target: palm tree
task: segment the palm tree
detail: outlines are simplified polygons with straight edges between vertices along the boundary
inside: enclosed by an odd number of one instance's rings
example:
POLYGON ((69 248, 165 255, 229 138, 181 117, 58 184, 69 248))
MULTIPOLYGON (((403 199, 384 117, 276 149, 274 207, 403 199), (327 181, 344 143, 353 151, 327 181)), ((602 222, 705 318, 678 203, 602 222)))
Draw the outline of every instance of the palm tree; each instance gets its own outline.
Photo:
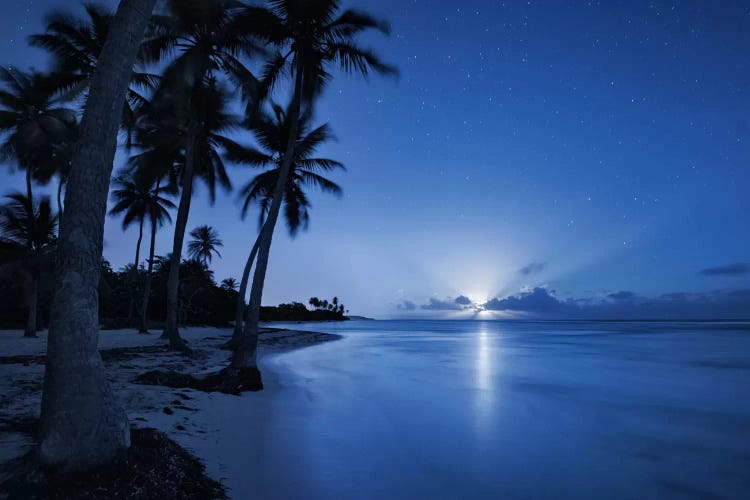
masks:
POLYGON ((284 72, 288 72, 294 81, 291 104, 288 111, 290 126, 275 187, 271 195, 266 221, 259 237, 260 242, 250 298, 249 315, 242 344, 234 353, 232 364, 234 368, 255 367, 260 309, 264 284, 273 234, 289 179, 303 106, 309 108, 331 76, 327 69, 336 64, 344 73, 357 73, 366 77, 371 70, 384 74, 395 74, 397 70, 383 62, 372 52, 356 45, 356 37, 368 29, 375 29, 385 33, 389 32, 388 26, 363 12, 347 10, 338 15, 340 0, 272 0, 269 8, 247 6, 237 17, 236 23, 278 49, 277 53, 266 66, 261 80, 264 87, 271 87, 284 72))
POLYGON ((119 176, 113 180, 114 188, 111 193, 111 197, 115 204, 108 214, 111 216, 118 216, 124 214, 122 225, 123 230, 127 230, 130 225, 137 221, 139 227, 139 231, 136 246, 134 265, 133 267, 136 271, 140 263, 140 250, 143 234, 143 228, 149 207, 152 200, 152 191, 151 186, 144 182, 139 182, 135 179, 124 176, 119 176))
POLYGON ((230 277, 223 280, 222 280, 221 284, 221 288, 228 291, 236 291, 237 289, 238 284, 235 278, 230 277))
POLYGON ((127 230, 130 225, 137 221, 139 229, 134 262, 130 275, 130 297, 127 322, 132 323, 134 312, 134 293, 136 277, 140 260, 140 251, 148 201, 151 195, 151 186, 141 183, 122 177, 117 177, 114 182, 115 186, 111 196, 116 203, 110 211, 110 216, 124 214, 122 225, 123 230, 127 230))
POLYGON ((139 46, 156 0, 121 0, 93 74, 72 160, 72 166, 65 194, 65 216, 61 225, 56 254, 56 272, 50 321, 41 410, 38 456, 42 464, 69 471, 84 469, 108 463, 130 443, 130 429, 127 416, 113 395, 97 348, 99 323, 97 290, 101 271, 103 231, 109 184, 117 142, 121 111, 139 46))
POLYGON ((214 254, 221 258, 218 247, 223 247, 223 243, 219 236, 218 231, 207 225, 203 225, 195 228, 189 235, 194 239, 188 243, 188 256, 193 259, 201 261, 204 265, 208 265, 211 261, 214 254))
MULTIPOLYGON (((250 206, 257 202, 261 208, 259 216, 259 234, 262 234, 262 228, 272 202, 272 196, 283 161, 287 138, 290 132, 291 125, 288 113, 276 104, 271 104, 273 115, 265 112, 259 114, 249 125, 263 151, 252 148, 245 148, 241 151, 230 149, 227 153, 227 158, 236 163, 260 167, 272 167, 268 170, 257 175, 242 188, 240 196, 243 200, 242 217, 245 217, 250 206)), ((324 191, 337 195, 341 195, 341 188, 335 183, 324 177, 320 173, 344 168, 343 164, 334 160, 314 157, 315 150, 323 143, 333 138, 330 127, 326 124, 310 130, 311 115, 306 113, 299 119, 298 136, 283 201, 285 206, 284 215, 290 234, 294 237, 299 229, 308 227, 310 203, 304 190, 305 187, 317 187, 324 191)), ((246 264, 241 281, 235 316, 235 330, 230 345, 238 345, 241 340, 241 333, 245 311, 245 297, 251 269, 259 247, 260 238, 257 238, 246 264)))
POLYGON ((0 91, 0 132, 8 132, 4 142, 0 147, 0 159, 16 158, 19 168, 26 171, 26 195, 33 205, 32 180, 42 174, 41 165, 53 157, 53 149, 71 138, 74 133, 76 122, 76 116, 73 110, 58 106, 49 78, 36 71, 24 72, 12 67, 0 69, 0 82, 3 87, 0 91))
MULTIPOLYGON (((162 224, 164 220, 172 221, 167 209, 174 208, 174 203, 160 195, 165 191, 159 185, 155 187, 145 175, 125 175, 117 177, 114 181, 115 188, 112 192, 112 199, 116 202, 109 214, 113 216, 124 214, 122 224, 124 231, 133 223, 138 223, 139 231, 136 246, 134 265, 132 269, 131 280, 133 284, 140 264, 140 250, 143 237, 143 229, 147 218, 151 220, 152 225, 151 236, 150 260, 153 260, 156 227, 162 224)), ((132 321, 134 313, 134 296, 131 294, 128 316, 128 322, 132 321)), ((148 262, 151 270, 152 263, 148 262)))
MULTIPOLYGON (((238 58, 253 54, 256 49, 251 37, 239 30, 232 20, 241 4, 232 0, 166 0, 166 14, 154 18, 154 37, 143 45, 146 61, 160 61, 166 54, 177 53, 176 57, 165 68, 161 84, 156 93, 155 101, 177 103, 176 114, 181 115, 177 125, 183 157, 181 177, 182 189, 176 222, 170 271, 167 289, 167 318, 163 336, 170 339, 170 347, 187 351, 186 343, 179 337, 178 322, 179 268, 192 191, 193 175, 202 175, 206 181, 213 201, 217 179, 228 190, 231 186, 225 172, 218 149, 234 142, 219 134, 237 125, 236 120, 225 111, 227 98, 223 89, 216 82, 216 73, 223 72, 241 89, 248 100, 257 81, 238 58)), ((174 143, 173 139, 167 136, 166 141, 174 143)))
POLYGON ((141 317, 139 332, 143 334, 148 333, 148 310, 153 274, 153 269, 155 262, 155 244, 157 228, 163 226, 165 222, 171 222, 171 217, 168 210, 176 208, 174 203, 168 199, 164 198, 161 194, 167 192, 172 192, 170 187, 165 188, 160 186, 161 179, 158 179, 155 187, 152 191, 152 202, 147 213, 151 223, 151 235, 147 273, 140 313, 141 317))
POLYGON ((10 202, 0 208, 0 265, 20 264, 28 278, 27 297, 28 313, 24 336, 29 337, 36 337, 37 325, 37 311, 39 283, 44 260, 49 260, 53 255, 56 242, 57 215, 53 213, 48 197, 44 197, 35 207, 27 196, 19 193, 7 196, 10 202))
POLYGON ((177 329, 178 312, 179 268, 195 178, 202 179, 208 188, 211 202, 215 200, 217 183, 228 192, 231 187, 222 156, 223 150, 230 149, 240 154, 244 147, 223 135, 239 126, 241 120, 227 111, 229 98, 226 89, 213 78, 205 78, 191 88, 173 92, 161 91, 152 103, 151 111, 144 116, 138 128, 136 141, 146 147, 142 152, 131 158, 131 164, 141 173, 155 172, 156 177, 164 175, 163 165, 175 171, 176 182, 181 186, 180 197, 175 224, 175 229, 167 289, 167 318, 164 336, 169 338, 172 349, 188 350, 177 329))
MULTIPOLYGON (((57 11, 46 17, 45 32, 29 36, 30 45, 44 49, 53 56, 53 68, 50 80, 54 91, 60 94, 66 99, 73 99, 84 95, 88 89, 113 20, 114 15, 106 6, 91 3, 83 5, 88 18, 78 18, 68 13, 57 11)), ((125 130, 130 130, 135 122, 136 113, 146 102, 142 94, 144 90, 153 89, 159 82, 159 76, 143 71, 137 70, 132 72, 124 106, 121 124, 125 130)), ((144 53, 139 52, 139 60, 144 53)))

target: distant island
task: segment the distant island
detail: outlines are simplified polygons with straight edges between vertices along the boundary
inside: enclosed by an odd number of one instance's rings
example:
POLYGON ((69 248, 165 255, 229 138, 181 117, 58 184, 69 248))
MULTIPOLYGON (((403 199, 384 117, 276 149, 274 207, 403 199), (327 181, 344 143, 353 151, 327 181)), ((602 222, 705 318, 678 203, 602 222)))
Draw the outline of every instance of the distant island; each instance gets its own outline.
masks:
POLYGON ((344 305, 340 303, 338 297, 334 297, 330 302, 325 299, 322 300, 316 297, 312 297, 308 302, 313 309, 310 309, 304 304, 300 302, 284 303, 277 306, 269 306, 261 307, 260 316, 260 321, 300 321, 304 322, 313 321, 346 321, 352 318, 345 315, 346 309, 344 305))

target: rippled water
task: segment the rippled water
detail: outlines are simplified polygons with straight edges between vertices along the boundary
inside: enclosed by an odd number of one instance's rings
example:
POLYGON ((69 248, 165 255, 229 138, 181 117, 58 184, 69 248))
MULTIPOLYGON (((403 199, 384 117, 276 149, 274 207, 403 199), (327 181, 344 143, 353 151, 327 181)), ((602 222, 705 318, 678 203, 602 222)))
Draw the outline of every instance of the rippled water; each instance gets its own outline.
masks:
POLYGON ((234 491, 275 498, 584 498, 747 498, 750 487, 750 325, 722 323, 644 323, 381 321, 299 325, 295 328, 341 333, 344 340, 279 356, 267 362, 264 374, 272 389, 257 398, 244 398, 237 425, 244 414, 263 423, 234 436, 231 446, 257 450, 257 458, 245 466, 259 473, 227 480, 234 491))

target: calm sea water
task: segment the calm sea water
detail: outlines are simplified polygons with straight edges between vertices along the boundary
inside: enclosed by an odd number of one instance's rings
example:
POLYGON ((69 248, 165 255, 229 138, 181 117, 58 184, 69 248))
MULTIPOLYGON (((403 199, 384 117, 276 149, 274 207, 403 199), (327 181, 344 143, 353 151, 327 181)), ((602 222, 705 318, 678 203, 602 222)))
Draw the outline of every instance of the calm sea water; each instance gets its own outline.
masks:
POLYGON ((263 425, 236 436, 236 446, 250 446, 260 453, 249 469, 259 470, 259 476, 227 480, 231 488, 276 498, 750 498, 750 324, 745 323, 378 321, 298 325, 294 328, 340 333, 344 340, 271 358, 263 372, 272 389, 265 395, 247 399, 244 412, 262 413, 263 425))

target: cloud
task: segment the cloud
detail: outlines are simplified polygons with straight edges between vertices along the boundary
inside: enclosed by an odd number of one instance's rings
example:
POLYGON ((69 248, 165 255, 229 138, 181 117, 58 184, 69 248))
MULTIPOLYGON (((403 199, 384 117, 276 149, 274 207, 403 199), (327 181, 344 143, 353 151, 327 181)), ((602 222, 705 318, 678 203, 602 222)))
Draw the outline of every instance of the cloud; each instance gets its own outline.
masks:
POLYGON ((750 264, 744 263, 736 263, 723 266, 713 267, 704 269, 699 273, 705 276, 737 276, 750 274, 750 264))
POLYGON ((565 310, 565 305, 555 297, 545 288, 537 287, 530 291, 521 293, 503 298, 495 298, 482 305, 485 310, 494 311, 537 312, 535 313, 548 313, 565 310))
POLYGON ((533 262, 522 268, 518 271, 521 275, 527 276, 538 273, 545 269, 547 263, 541 262, 533 262))
POLYGON ((602 297, 590 297, 574 299, 560 299, 550 289, 538 287, 530 291, 523 292, 502 298, 495 298, 482 305, 485 310, 516 313, 522 316, 555 319, 744 319, 750 316, 750 289, 733 289, 694 293, 688 292, 675 292, 652 297, 644 297, 628 291, 615 292, 602 297))
POLYGON ((456 304, 463 305, 471 305, 472 303, 471 299, 463 295, 460 295, 454 299, 454 303, 456 304))
POLYGON ((463 310, 469 306, 462 304, 457 301, 465 296, 460 296, 455 299, 448 298, 444 300, 440 300, 435 298, 430 298, 428 304, 424 304, 420 306, 421 309, 426 310, 440 311, 459 310, 463 310))
POLYGON ((474 303, 464 295, 442 299, 430 298, 428 303, 419 305, 409 300, 404 300, 396 305, 396 309, 416 314, 429 312, 434 316, 462 314, 466 317, 478 317, 486 319, 514 317, 521 318, 597 320, 648 320, 747 319, 750 315, 750 288, 716 290, 703 292, 688 292, 680 291, 649 297, 625 290, 613 292, 600 291, 595 294, 581 297, 561 297, 553 290, 546 287, 536 287, 503 297, 496 297, 483 304, 474 303))
POLYGON ((618 291, 620 292, 611 293, 606 296, 611 299, 617 301, 631 301, 636 300, 637 296, 634 292, 628 291, 618 291))
POLYGON ((407 311, 412 311, 416 310, 417 307, 415 303, 411 301, 407 300, 403 300, 403 301, 397 304, 396 307, 397 309, 407 311))

